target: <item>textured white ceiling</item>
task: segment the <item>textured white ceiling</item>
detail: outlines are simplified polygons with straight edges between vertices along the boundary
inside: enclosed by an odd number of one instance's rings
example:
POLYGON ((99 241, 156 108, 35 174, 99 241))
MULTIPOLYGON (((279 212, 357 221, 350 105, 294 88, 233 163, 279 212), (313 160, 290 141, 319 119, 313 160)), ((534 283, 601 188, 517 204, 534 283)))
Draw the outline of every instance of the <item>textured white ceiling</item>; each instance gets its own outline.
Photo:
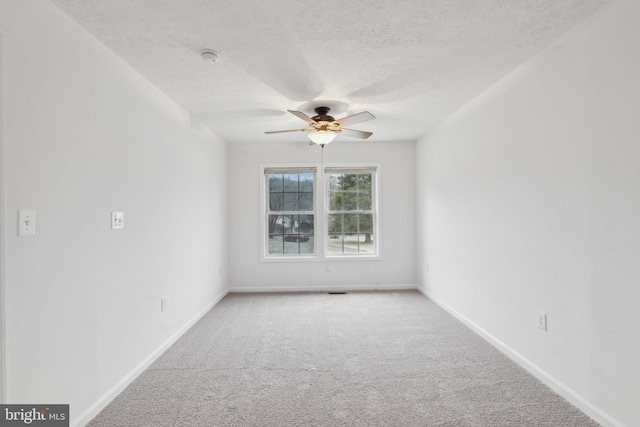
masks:
POLYGON ((78 22, 122 58, 228 142, 306 140, 303 133, 264 135, 263 131, 302 128, 305 123, 284 111, 291 108, 313 116, 313 107, 329 103, 336 118, 366 110, 378 117, 374 121, 353 125, 354 129, 374 131, 369 141, 415 140, 591 14, 609 0, 403 0, 390 1, 212 0, 51 0, 55 5, 78 22), (198 53, 205 48, 217 50, 223 58, 215 64, 204 62, 198 53))

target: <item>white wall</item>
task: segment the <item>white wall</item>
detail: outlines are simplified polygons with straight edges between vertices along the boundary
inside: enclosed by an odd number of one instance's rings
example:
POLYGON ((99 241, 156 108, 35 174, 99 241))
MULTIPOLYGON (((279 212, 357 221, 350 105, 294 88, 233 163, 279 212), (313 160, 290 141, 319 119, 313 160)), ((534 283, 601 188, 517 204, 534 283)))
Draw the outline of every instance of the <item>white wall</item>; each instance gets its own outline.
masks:
POLYGON ((380 230, 382 260, 330 261, 322 260, 306 262, 261 262, 260 205, 260 165, 264 163, 320 163, 320 147, 310 147, 303 135, 299 142, 283 143, 276 140, 268 144, 247 143, 230 146, 228 156, 229 228, 231 238, 229 244, 229 281, 231 290, 314 290, 332 288, 351 289, 364 288, 415 287, 415 142, 352 142, 345 138, 340 138, 326 147, 324 151, 324 163, 381 162, 380 204, 381 218, 380 230), (325 273, 326 264, 331 270, 325 273))
POLYGON ((70 403, 72 422, 79 422, 114 386, 226 292, 226 144, 210 132, 192 124, 187 113, 47 1, 1 1, 0 30, 3 34, 4 78, 5 209, 2 215, 6 232, 6 299, 7 399, 9 403, 70 403), (17 210, 36 210, 36 236, 16 237, 17 210), (110 211, 125 211, 125 229, 110 230, 110 211), (160 297, 168 296, 168 311, 160 313, 160 297))
POLYGON ((640 150, 640 4, 625 0, 605 8, 469 104, 433 133, 420 140, 417 147, 418 193, 418 283, 433 298, 541 370, 539 375, 566 387, 563 394, 570 397, 605 425, 640 426, 640 344, 638 328, 640 321, 640 150), (536 310, 548 313, 548 333, 536 328, 536 310))
MULTIPOLYGON (((4 244, 5 238, 4 223, 0 219, 0 403, 5 403, 5 343, 5 298, 4 294, 5 286, 5 263, 4 244)), ((2 38, 2 34, 0 31, 0 211, 4 217, 4 149, 3 130, 4 126, 3 119, 3 101, 4 97, 3 92, 3 74, 2 49, 3 43, 2 38)))

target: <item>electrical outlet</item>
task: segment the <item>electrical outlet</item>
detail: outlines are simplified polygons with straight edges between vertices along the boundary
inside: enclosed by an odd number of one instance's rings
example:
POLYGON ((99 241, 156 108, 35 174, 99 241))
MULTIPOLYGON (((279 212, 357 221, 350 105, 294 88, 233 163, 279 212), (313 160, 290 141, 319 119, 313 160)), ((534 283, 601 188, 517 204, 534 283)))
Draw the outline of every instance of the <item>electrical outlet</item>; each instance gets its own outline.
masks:
POLYGON ((546 313, 539 311, 537 313, 537 326, 544 331, 547 331, 547 317, 546 313))
POLYGON ((114 229, 119 229, 124 227, 124 212, 111 212, 111 228, 114 229))
POLYGON ((161 298, 161 305, 160 303, 161 312, 165 312, 166 310, 166 302, 167 298, 166 296, 161 298))
POLYGON ((330 272, 330 268, 329 264, 325 264, 325 272, 330 272))

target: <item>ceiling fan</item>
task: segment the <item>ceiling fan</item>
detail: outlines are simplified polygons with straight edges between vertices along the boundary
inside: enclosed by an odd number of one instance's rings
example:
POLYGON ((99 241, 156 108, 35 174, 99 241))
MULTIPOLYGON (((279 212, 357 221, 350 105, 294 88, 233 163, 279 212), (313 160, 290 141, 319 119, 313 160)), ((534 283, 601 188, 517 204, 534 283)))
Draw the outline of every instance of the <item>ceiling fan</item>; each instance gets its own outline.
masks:
POLYGON ((311 132, 307 135, 311 141, 310 145, 316 144, 322 147, 334 140, 338 133, 344 134, 346 136, 363 139, 367 139, 373 133, 362 131, 343 128, 342 125, 350 125, 371 120, 376 118, 372 114, 366 111, 342 118, 338 120, 328 114, 331 108, 322 106, 314 109, 316 116, 310 117, 300 111, 286 110, 290 113, 303 120, 308 123, 310 127, 302 129, 275 131, 264 132, 270 134, 292 132, 311 132))

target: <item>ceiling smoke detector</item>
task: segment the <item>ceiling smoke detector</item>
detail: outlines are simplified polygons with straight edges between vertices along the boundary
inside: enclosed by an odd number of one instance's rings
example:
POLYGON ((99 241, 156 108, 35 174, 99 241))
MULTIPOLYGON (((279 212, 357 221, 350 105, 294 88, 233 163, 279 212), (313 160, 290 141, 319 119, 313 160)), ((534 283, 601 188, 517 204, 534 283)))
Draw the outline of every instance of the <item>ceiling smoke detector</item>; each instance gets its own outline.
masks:
POLYGON ((212 63, 216 62, 220 59, 220 55, 216 52, 212 50, 208 49, 205 49, 200 52, 202 59, 206 62, 212 62, 212 63))

